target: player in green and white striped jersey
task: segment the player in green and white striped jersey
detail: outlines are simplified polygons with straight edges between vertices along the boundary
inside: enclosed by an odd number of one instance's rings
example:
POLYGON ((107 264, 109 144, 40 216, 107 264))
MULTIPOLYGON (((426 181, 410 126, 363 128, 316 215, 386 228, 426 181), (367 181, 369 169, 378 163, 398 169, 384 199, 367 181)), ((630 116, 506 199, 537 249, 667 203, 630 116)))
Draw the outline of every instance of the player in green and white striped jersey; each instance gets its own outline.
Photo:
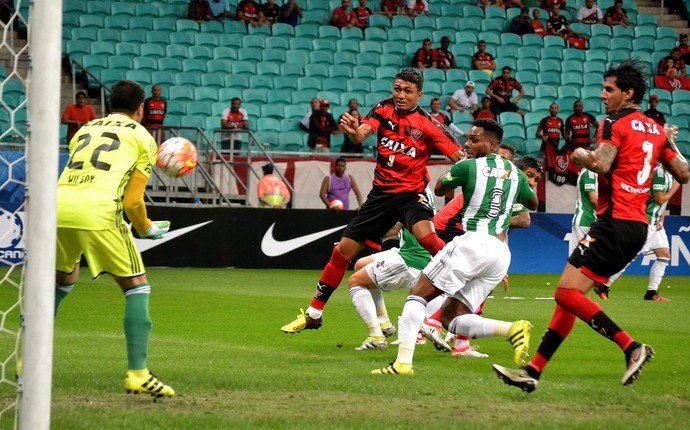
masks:
POLYGON ((577 197, 575 210, 572 222, 572 228, 569 243, 568 256, 572 253, 577 246, 585 237, 589 231, 592 223, 596 220, 596 214, 598 207, 598 175, 582 167, 577 179, 577 197))
MULTIPOLYGON (((647 238, 641 251, 643 255, 654 253, 656 258, 650 270, 648 287, 643 300, 664 301, 670 301, 658 294, 658 289, 670 259, 670 254, 668 238, 663 225, 667 203, 680 187, 679 183, 664 169, 662 165, 658 164, 654 171, 651 193, 647 208, 647 215, 649 222, 647 238)), ((612 276, 606 286, 608 287, 626 271, 627 267, 612 276)))
POLYGON ((531 325, 526 321, 507 322, 484 318, 474 313, 507 272, 510 261, 510 251, 505 242, 505 230, 509 227, 511 208, 517 201, 532 210, 536 209, 538 201, 525 176, 513 163, 500 157, 496 152, 503 136, 503 128, 493 120, 476 120, 467 135, 466 153, 470 159, 456 163, 449 172, 440 178, 436 185, 435 192, 439 197, 445 195, 458 186, 462 188, 464 203, 460 213, 465 234, 455 238, 449 243, 432 259, 408 297, 399 320, 399 348, 396 361, 385 368, 371 371, 375 374, 394 374, 413 375, 412 365, 416 336, 424 317, 425 308, 428 302, 444 293, 448 295, 441 314, 441 322, 450 332, 476 338, 502 336, 509 340, 514 350, 514 362, 522 363, 528 352, 531 325))

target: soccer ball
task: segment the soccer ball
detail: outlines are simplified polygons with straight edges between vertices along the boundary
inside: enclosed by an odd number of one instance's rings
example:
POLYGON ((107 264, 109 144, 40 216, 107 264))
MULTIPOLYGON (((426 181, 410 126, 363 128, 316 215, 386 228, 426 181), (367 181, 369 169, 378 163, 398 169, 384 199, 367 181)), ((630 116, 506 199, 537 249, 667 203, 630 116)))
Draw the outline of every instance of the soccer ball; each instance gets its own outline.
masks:
POLYGON ((176 178, 185 176, 192 172, 197 164, 197 151, 194 145, 188 139, 181 137, 173 137, 163 142, 158 148, 157 166, 164 174, 172 178, 176 178))
POLYGON ((344 205, 342 201, 338 199, 334 199, 329 202, 329 209, 337 211, 341 211, 344 210, 344 205))

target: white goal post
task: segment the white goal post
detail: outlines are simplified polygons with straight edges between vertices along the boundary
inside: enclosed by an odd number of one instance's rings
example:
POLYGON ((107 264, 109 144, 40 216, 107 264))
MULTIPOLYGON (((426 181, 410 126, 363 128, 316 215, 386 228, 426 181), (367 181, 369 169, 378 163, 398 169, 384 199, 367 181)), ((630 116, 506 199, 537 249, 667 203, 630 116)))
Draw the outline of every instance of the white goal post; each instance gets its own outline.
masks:
POLYGON ((25 247, 26 254, 22 282, 24 286, 23 309, 23 369, 19 391, 19 429, 50 429, 53 335, 53 318, 55 279, 56 193, 60 115, 62 12, 62 0, 32 0, 30 6, 28 33, 29 52, 28 97, 28 130, 26 146, 26 173, 27 177, 25 247))

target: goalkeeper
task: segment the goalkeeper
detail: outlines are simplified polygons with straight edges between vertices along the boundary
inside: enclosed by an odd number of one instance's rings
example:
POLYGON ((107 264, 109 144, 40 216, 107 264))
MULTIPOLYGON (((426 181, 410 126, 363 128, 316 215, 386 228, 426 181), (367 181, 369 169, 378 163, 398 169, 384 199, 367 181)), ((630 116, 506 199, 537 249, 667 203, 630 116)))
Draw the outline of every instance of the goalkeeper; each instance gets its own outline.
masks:
POLYGON ((71 140, 69 160, 58 181, 57 198, 57 238, 55 315, 61 302, 72 289, 79 276, 79 261, 84 255, 93 279, 105 273, 111 274, 125 295, 124 327, 127 347, 128 370, 124 385, 127 392, 148 393, 157 397, 174 396, 174 391, 149 372, 146 363, 149 335, 152 324, 149 314, 149 300, 150 290, 141 256, 134 244, 132 234, 124 220, 123 211, 141 238, 159 239, 168 231, 170 223, 166 221, 152 221, 148 219, 144 199, 144 191, 157 156, 157 148, 154 139, 140 123, 143 115, 144 91, 137 83, 125 80, 114 84, 110 97, 110 116, 86 123, 71 140))

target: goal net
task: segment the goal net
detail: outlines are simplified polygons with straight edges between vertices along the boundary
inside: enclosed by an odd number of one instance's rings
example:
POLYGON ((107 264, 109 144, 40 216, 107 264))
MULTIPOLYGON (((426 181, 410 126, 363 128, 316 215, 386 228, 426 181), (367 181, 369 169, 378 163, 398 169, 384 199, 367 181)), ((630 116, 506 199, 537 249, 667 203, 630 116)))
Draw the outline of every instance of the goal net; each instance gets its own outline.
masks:
POLYGON ((14 0, 13 6, 0 1, 0 177, 0 428, 48 429, 50 425, 50 411, 55 253, 55 185, 57 181, 60 95, 60 77, 62 0, 14 0))

